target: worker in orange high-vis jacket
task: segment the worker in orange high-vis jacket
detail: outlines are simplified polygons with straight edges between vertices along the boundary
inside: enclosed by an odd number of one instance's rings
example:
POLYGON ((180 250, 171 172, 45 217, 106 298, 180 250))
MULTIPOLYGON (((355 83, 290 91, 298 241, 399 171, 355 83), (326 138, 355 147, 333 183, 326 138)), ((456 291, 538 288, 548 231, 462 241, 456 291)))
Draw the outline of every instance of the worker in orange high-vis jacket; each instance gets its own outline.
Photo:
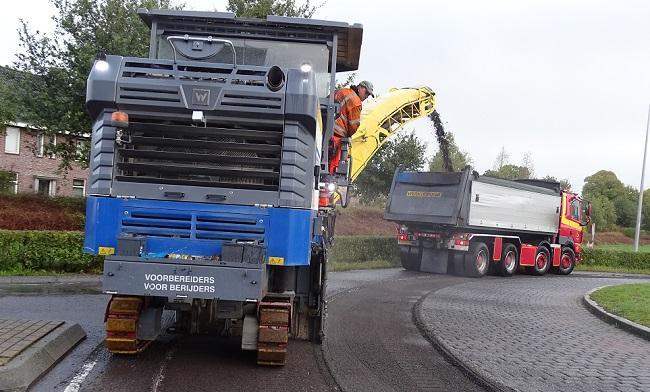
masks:
POLYGON ((340 146, 341 139, 351 137, 357 130, 361 121, 362 102, 369 96, 374 96, 372 83, 368 81, 362 81, 357 85, 339 89, 335 93, 335 101, 340 104, 340 114, 334 125, 334 135, 330 141, 329 168, 331 174, 334 174, 339 164, 341 156, 340 146))

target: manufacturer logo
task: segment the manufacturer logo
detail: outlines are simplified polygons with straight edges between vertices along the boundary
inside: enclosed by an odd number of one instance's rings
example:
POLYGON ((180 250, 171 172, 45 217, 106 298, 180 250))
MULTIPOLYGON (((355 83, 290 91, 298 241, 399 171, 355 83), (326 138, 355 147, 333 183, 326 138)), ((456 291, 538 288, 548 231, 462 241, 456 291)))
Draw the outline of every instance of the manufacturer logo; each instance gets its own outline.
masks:
POLYGON ((198 89, 194 88, 196 89, 192 89, 192 104, 196 105, 207 106, 209 105, 210 99, 210 90, 208 89, 198 89))
POLYGON ((441 196, 441 192, 432 192, 412 191, 407 191, 406 195, 407 197, 428 198, 440 198, 441 196))

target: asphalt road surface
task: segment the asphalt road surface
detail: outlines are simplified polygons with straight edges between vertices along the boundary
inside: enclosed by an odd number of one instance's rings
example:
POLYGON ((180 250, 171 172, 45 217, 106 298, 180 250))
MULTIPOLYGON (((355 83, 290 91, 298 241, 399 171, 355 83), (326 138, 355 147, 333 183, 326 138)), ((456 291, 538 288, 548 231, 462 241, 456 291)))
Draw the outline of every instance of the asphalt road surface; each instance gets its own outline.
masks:
POLYGON ((108 297, 100 293, 98 284, 0 285, 0 308, 5 318, 62 319, 77 322, 87 331, 88 338, 32 387, 32 391, 215 391, 255 390, 276 391, 332 391, 452 390, 477 391, 484 390, 456 367, 444 359, 422 335, 415 324, 412 312, 417 301, 431 291, 466 282, 465 278, 412 273, 398 269, 330 273, 328 315, 325 343, 321 346, 299 341, 291 341, 287 366, 280 368, 258 367, 255 363, 255 353, 240 351, 238 340, 212 337, 163 335, 143 353, 135 357, 113 356, 103 348, 103 313, 108 297))
POLYGON ((108 353, 103 346, 103 312, 109 296, 101 294, 97 281, 79 284, 11 285, 0 283, 0 312, 4 318, 63 320, 78 322, 89 336, 46 375, 32 387, 32 391, 229 391, 252 390, 279 391, 480 391, 485 389, 470 374, 499 381, 490 385, 529 391, 592 390, 594 386, 610 385, 613 390, 645 390, 650 347, 648 343, 604 323, 581 307, 579 299, 586 290, 603 284, 624 283, 630 279, 577 274, 567 277, 550 276, 542 277, 518 276, 511 278, 489 277, 478 279, 410 272, 399 269, 331 273, 328 285, 329 297, 325 343, 321 346, 291 340, 287 366, 280 368, 257 367, 253 352, 241 352, 238 339, 197 336, 163 335, 139 356, 119 356, 108 353), (464 371, 452 364, 431 343, 442 344, 448 354, 462 360, 464 371))

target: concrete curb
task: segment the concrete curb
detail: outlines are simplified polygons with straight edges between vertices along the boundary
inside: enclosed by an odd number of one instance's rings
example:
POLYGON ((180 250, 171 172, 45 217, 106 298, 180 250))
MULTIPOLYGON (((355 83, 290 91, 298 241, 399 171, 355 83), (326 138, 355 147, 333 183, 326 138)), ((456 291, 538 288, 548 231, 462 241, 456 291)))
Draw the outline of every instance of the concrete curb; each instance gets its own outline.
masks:
POLYGON ((428 293, 420 298, 414 306, 412 312, 413 321, 421 333, 432 345, 439 352, 451 363, 455 366, 459 367, 464 374, 487 390, 493 392, 515 392, 516 390, 497 381, 483 375, 478 370, 462 361, 459 357, 454 354, 453 351, 440 340, 425 326, 427 325, 422 316, 422 304, 426 298, 436 291, 428 293))
POLYGON ((594 278, 609 278, 632 279, 636 279, 645 280, 650 279, 650 275, 644 274, 616 273, 618 272, 604 272, 582 271, 573 271, 571 276, 583 277, 594 278))
POLYGON ((64 284, 87 283, 100 283, 102 278, 101 274, 96 275, 63 275, 41 276, 0 276, 0 284, 64 284))
POLYGON ((627 319, 608 312, 594 301, 590 297, 592 293, 600 289, 615 285, 607 285, 595 288, 584 294, 582 302, 585 307, 593 314, 597 317, 606 322, 633 334, 650 341, 650 328, 644 326, 631 321, 627 319))
POLYGON ((87 336, 84 331, 77 323, 73 324, 65 322, 48 334, 33 344, 20 354, 5 365, 0 367, 0 391, 9 391, 13 392, 24 391, 44 373, 57 362, 65 356, 65 354, 78 344, 82 340, 87 336))

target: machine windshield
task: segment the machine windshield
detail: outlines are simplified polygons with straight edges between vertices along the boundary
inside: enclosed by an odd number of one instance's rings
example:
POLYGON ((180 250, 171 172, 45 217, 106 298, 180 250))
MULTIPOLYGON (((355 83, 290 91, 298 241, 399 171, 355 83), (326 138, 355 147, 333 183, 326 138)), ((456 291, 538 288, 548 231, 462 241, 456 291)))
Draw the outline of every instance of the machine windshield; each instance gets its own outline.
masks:
MULTIPOLYGON (((315 73, 318 95, 324 97, 329 94, 330 82, 330 76, 328 72, 329 56, 330 56, 328 48, 325 44, 317 44, 293 42, 284 42, 254 39, 228 38, 235 48, 237 65, 243 65, 264 66, 269 67, 275 65, 285 68, 299 69, 307 63, 315 73)), ((216 63, 232 64, 233 59, 231 46, 217 42, 212 44, 204 43, 199 44, 203 50, 203 45, 210 45, 212 51, 209 58, 200 61, 216 63)), ((168 35, 161 35, 158 40, 157 59, 174 59, 174 51, 167 39, 168 35)), ((198 60, 200 56, 194 57, 194 53, 198 52, 196 45, 185 51, 182 46, 175 44, 176 49, 176 58, 186 60, 198 60)), ((193 41, 191 36, 188 41, 193 41)))

